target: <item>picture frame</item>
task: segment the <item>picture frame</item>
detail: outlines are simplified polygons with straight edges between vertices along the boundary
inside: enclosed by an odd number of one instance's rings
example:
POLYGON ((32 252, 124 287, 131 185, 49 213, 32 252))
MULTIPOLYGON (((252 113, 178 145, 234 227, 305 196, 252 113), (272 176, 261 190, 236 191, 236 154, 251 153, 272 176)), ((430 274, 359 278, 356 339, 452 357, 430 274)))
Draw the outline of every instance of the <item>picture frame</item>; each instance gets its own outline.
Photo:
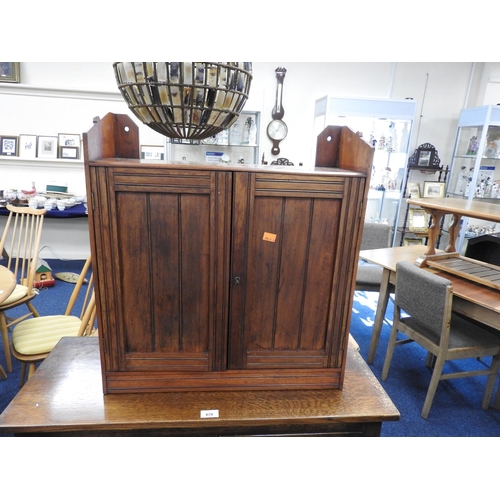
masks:
POLYGON ((64 159, 78 159, 79 157, 79 149, 81 148, 70 146, 59 146, 59 158, 64 159))
POLYGON ((58 150, 57 146, 58 142, 58 136, 38 136, 37 141, 37 158, 57 158, 58 154, 58 150))
POLYGON ((147 145, 141 145, 140 152, 141 150, 141 159, 146 160, 164 160, 165 157, 164 148, 163 146, 147 145))
POLYGON ((0 136, 0 155, 7 156, 18 156, 18 150, 19 138, 16 136, 0 136))
POLYGON ((0 82, 7 83, 20 83, 20 62, 0 62, 0 82))
POLYGON ((430 216, 422 209, 409 208, 409 230, 414 233, 421 234, 427 234, 430 216))
POLYGON ((403 246, 407 246, 418 245, 423 244, 423 238, 415 237, 405 237, 404 239, 403 246))
POLYGON ((434 162, 435 149, 427 149, 423 148, 417 150, 417 167, 421 167, 428 168, 433 166, 434 162))
POLYGON ((19 157, 28 158, 36 158, 37 148, 37 135, 21 134, 19 137, 19 157))
POLYGON ((414 198, 419 198, 421 197, 420 188, 420 184, 418 183, 408 183, 408 193, 409 197, 414 198))
POLYGON ((79 159, 80 155, 81 138, 80 134, 73 134, 60 133, 58 136, 58 157, 60 158, 79 159), (75 147, 76 149, 76 157, 75 154, 75 147))
POLYGON ((424 181, 423 198, 445 198, 445 193, 446 183, 442 182, 424 181))

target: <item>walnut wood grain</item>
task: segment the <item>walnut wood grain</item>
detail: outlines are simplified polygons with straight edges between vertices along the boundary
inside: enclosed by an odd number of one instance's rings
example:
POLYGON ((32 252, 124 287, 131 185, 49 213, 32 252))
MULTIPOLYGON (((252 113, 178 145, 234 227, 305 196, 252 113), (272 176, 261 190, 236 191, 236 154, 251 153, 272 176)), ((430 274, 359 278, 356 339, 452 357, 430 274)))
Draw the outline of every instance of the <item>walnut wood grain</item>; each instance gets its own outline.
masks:
POLYGON ((87 187, 92 203, 89 209, 90 242, 96 277, 97 306, 106 393, 202 390, 321 389, 342 387, 357 260, 374 149, 345 127, 335 127, 318 144, 318 158, 333 157, 326 167, 318 160, 315 167, 245 165, 179 164, 138 160, 138 142, 136 127, 121 115, 108 114, 84 135, 87 187))
POLYGON ((399 420, 399 412, 355 349, 349 347, 343 390, 222 391, 169 393, 113 394, 103 395, 98 339, 90 338, 63 338, 0 416, 0 429, 18 434, 59 435, 253 435, 258 434, 379 435, 382 422, 399 420), (219 419, 200 419, 200 411, 219 409, 219 419))

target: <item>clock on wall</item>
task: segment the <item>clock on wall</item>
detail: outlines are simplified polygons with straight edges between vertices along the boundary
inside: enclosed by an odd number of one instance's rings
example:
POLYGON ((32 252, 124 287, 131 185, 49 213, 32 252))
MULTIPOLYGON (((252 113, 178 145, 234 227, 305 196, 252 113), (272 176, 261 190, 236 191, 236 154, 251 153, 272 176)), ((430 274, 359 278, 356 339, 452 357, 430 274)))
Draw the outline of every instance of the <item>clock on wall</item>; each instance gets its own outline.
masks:
POLYGON ((287 137, 288 129, 286 124, 282 119, 284 115, 284 110, 282 102, 283 84, 284 78, 286 74, 286 68, 277 68, 276 70, 277 83, 276 100, 275 105, 272 111, 272 116, 273 120, 268 124, 267 130, 267 134, 273 145, 271 151, 271 155, 278 155, 280 152, 279 143, 287 137))

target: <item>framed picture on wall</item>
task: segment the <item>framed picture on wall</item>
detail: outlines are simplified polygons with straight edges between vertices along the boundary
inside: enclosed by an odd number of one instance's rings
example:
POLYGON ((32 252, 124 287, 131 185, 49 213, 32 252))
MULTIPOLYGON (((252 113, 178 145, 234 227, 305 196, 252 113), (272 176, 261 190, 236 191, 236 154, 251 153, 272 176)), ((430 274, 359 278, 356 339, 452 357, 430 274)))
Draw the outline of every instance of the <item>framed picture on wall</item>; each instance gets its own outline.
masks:
POLYGON ((20 62, 0 62, 0 82, 9 83, 20 83, 20 62))
POLYGON ((62 134, 58 134, 59 158, 67 158, 78 159, 80 155, 81 138, 79 134, 62 134), (76 150, 76 156, 75 153, 75 148, 76 150))
POLYGON ((429 216, 423 209, 419 209, 409 208, 409 231, 419 234, 425 234, 428 232, 429 216))
POLYGON ((442 198, 445 196, 445 182, 439 182, 425 181, 424 183, 423 198, 437 197, 442 198))
POLYGON ((19 156, 26 158, 36 158, 37 142, 37 136, 33 135, 21 134, 19 137, 19 156))
POLYGON ((8 136, 2 136, 0 139, 0 154, 4 156, 18 156, 18 137, 8 136))
POLYGON ((78 159, 79 157, 79 148, 77 147, 65 146, 60 146, 59 149, 59 158, 68 159, 78 159))
POLYGON ((433 164, 434 157, 435 153, 435 149, 418 149, 417 166, 420 167, 431 167, 433 164))
POLYGON ((38 136, 37 145, 37 158, 57 158, 58 154, 57 143, 58 145, 58 138, 54 136, 38 136))
POLYGON ((408 183, 408 193, 409 197, 414 198, 420 198, 421 194, 420 193, 420 184, 418 183, 408 183))

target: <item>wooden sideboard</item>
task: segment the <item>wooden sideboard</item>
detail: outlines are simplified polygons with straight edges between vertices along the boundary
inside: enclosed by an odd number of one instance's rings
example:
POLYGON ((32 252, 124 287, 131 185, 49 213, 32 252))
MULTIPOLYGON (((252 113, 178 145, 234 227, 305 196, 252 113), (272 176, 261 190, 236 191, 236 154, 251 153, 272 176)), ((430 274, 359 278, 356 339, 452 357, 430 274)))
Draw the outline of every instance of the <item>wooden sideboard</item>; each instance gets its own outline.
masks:
POLYGON ((287 165, 252 165, 172 164, 139 160, 138 128, 127 115, 108 114, 84 135, 85 166, 89 204, 90 239, 96 285, 104 387, 104 393, 204 390, 311 389, 342 388, 356 269, 374 149, 347 127, 328 127, 318 138, 317 166, 309 169, 287 165))

